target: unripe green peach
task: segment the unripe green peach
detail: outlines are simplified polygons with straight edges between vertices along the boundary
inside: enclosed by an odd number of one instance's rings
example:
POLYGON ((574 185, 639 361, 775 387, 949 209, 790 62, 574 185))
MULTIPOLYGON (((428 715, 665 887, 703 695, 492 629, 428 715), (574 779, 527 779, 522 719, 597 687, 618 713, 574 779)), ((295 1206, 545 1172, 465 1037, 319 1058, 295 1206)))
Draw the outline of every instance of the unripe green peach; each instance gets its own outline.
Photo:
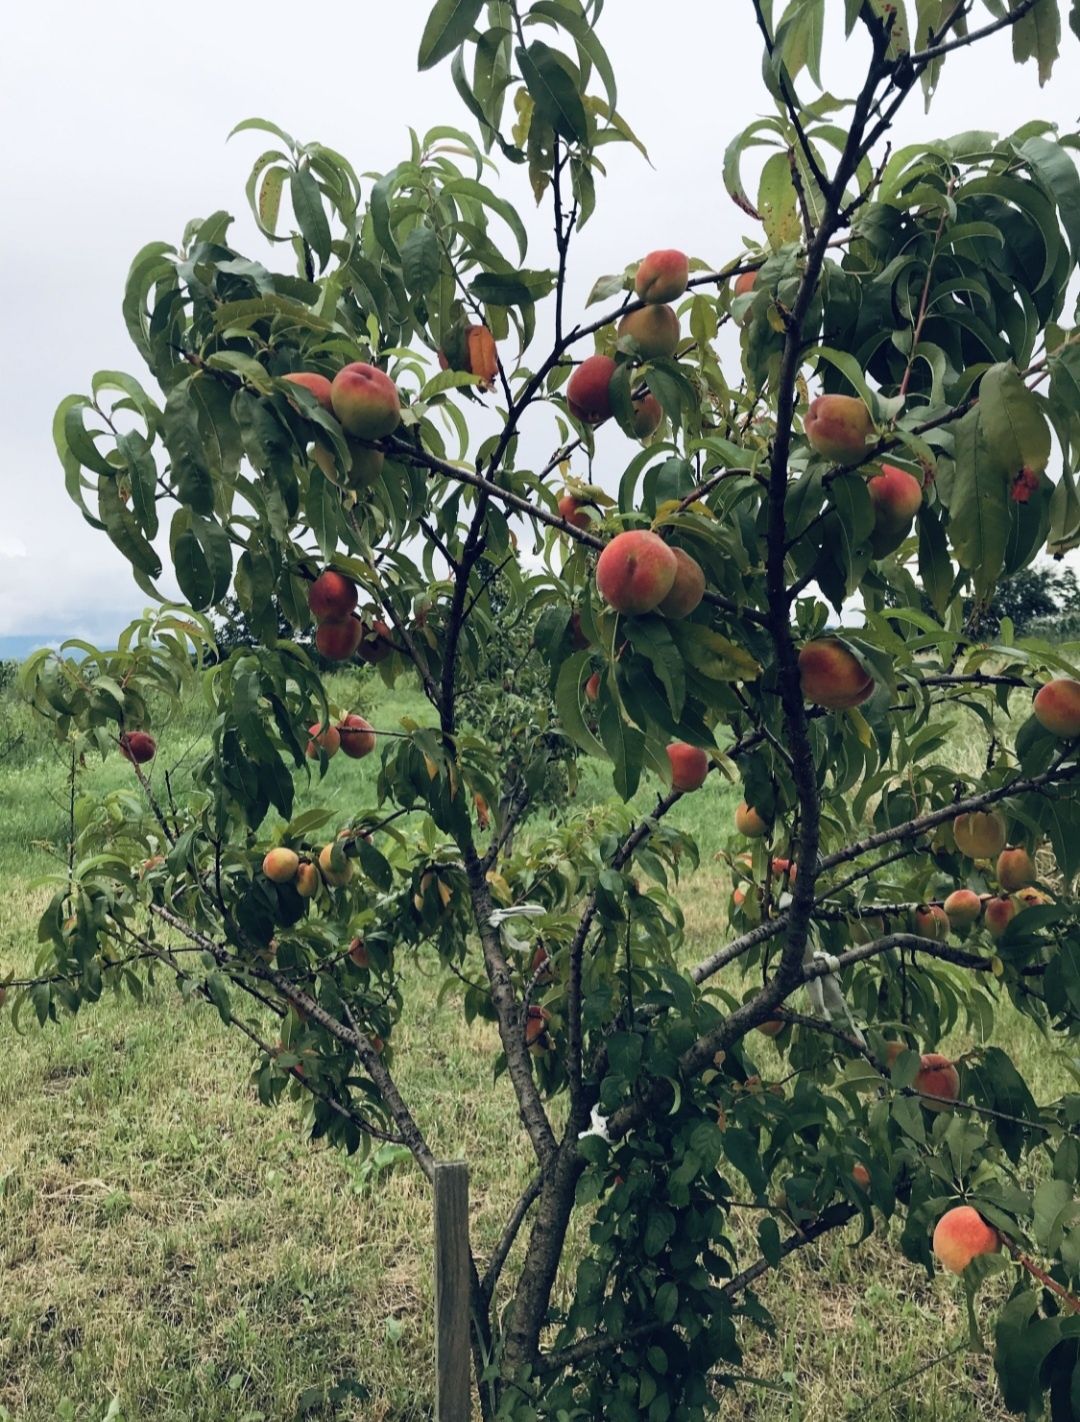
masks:
POLYGON ((651 304, 673 301, 685 292, 689 278, 689 262, 685 254, 675 249, 662 249, 650 253, 640 262, 635 279, 635 293, 642 300, 651 304))
POLYGON ((675 356, 680 340, 680 325, 677 315, 671 307, 663 305, 645 307, 629 313, 623 318, 618 327, 618 337, 632 339, 642 359, 669 358, 675 356))
POLYGON ((867 442, 873 427, 869 412, 863 401, 855 397, 840 395, 823 395, 811 403, 804 421, 804 431, 813 450, 832 463, 847 466, 859 464, 864 458, 867 442))
POLYGON ((631 530, 616 535, 601 552, 596 568, 596 585, 603 600, 618 613, 642 614, 655 610, 672 589, 679 565, 674 552, 657 534, 646 530, 631 530))

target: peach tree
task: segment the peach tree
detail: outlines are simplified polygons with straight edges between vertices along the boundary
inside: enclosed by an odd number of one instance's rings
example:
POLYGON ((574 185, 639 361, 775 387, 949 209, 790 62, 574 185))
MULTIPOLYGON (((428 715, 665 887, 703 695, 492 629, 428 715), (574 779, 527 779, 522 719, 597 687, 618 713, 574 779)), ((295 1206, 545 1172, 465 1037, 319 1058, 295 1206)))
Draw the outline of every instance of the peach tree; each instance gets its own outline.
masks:
POLYGON ((599 200, 607 144, 641 144, 621 113, 598 0, 437 0, 422 30, 420 68, 447 63, 473 129, 435 128, 380 177, 260 119, 237 126, 270 136, 246 189, 266 260, 235 250, 223 211, 137 253, 122 305, 150 384, 109 370, 59 407, 54 431, 70 494, 158 605, 111 649, 38 654, 23 672, 29 696, 74 753, 127 756, 131 787, 78 805, 71 865, 42 920, 37 973, 8 992, 43 1023, 164 970, 251 1039, 259 1098, 301 1097, 310 1133, 350 1152, 393 1141, 433 1174, 425 1128, 395 1080, 395 1027, 409 1013, 410 965, 439 962, 465 1015, 495 1022, 534 1172, 492 1252, 472 1265, 473 1366, 484 1418, 699 1419, 738 1381, 744 1331, 769 1324, 754 1284, 789 1254, 858 1219, 865 1235, 897 1216, 905 1254, 961 1272, 968 1291, 1006 1271, 994 1353, 1007 1407, 1066 1417, 1080 1393, 1079 1094, 1038 1102, 993 1032, 1007 1002, 1067 1051, 1080 1028, 1080 930, 1072 884, 1080 862, 1080 688, 1067 647, 977 632, 998 580, 1080 543, 1080 337, 1067 306, 1080 246, 1079 140, 1044 123, 892 148, 900 106, 945 84, 955 50, 1005 47, 1049 77, 1065 17, 1056 0, 755 0, 771 112, 734 137, 722 162, 725 188, 759 235, 736 254, 636 253, 628 236, 582 312, 567 303, 568 254, 599 200), (689 963, 675 888, 697 851, 668 812, 733 780, 742 790, 728 855, 735 889, 708 957, 689 963), (417 686, 428 712, 395 728, 371 724, 329 694, 306 633, 324 658, 417 686), (183 789, 170 771, 189 749, 154 733, 161 706, 205 695, 213 733, 183 789), (335 753, 377 761, 378 809, 343 816, 325 804, 335 753), (559 810, 581 754, 609 764, 613 804, 584 816, 559 810), (521 168, 553 234, 537 258, 495 174, 521 168), (260 642, 214 660, 209 616, 232 597, 260 642), (835 98, 819 75, 825 34, 860 82, 835 98), (748 1198, 757 1211, 756 1250, 741 1258, 731 1212, 748 1198), (980 741, 970 772, 954 764, 959 729, 980 741), (766 1038, 786 1064, 780 1081, 761 1083, 766 1038), (186 606, 162 602, 157 585, 167 561, 186 606), (938 1050, 949 1032, 971 1044, 955 1058, 938 1050))

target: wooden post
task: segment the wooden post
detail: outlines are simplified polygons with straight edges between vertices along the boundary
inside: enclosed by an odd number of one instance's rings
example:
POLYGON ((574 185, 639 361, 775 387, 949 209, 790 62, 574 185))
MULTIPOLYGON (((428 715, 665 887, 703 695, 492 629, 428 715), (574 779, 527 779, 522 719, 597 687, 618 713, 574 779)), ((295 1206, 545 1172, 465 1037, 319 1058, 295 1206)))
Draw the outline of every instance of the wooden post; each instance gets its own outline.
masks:
POLYGON ((435 1238, 435 1341, 436 1387, 435 1422, 470 1422, 470 1290, 468 1192, 468 1168, 464 1162, 436 1163, 434 1180, 435 1238))

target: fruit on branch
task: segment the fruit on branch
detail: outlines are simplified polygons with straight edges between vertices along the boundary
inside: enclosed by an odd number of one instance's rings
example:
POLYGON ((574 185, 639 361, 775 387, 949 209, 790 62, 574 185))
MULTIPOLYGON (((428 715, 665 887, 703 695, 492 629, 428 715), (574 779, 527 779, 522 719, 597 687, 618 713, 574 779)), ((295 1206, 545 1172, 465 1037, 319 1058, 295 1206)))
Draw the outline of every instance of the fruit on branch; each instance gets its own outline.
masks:
POLYGON ((609 418, 612 412, 610 392, 610 382, 616 367, 615 359, 606 355, 596 354, 585 359, 572 373, 567 385, 566 397, 570 413, 585 424, 596 425, 609 418))
POLYGON ((962 813, 953 820, 953 833, 958 849, 970 859, 988 858, 1000 853, 1005 846, 1007 835, 1007 823, 1001 812, 993 810, 962 813))
POLYGON ((785 1024, 780 1018, 770 1018, 757 1026, 757 1030, 767 1037, 774 1038, 778 1036, 783 1029, 785 1024))
POLYGON ((392 380, 382 371, 366 362, 356 362, 348 365, 338 372, 331 385, 331 397, 334 414, 348 434, 361 439, 375 440, 392 434, 400 425, 401 411, 399 394, 392 380))
POLYGON ((329 660, 340 661, 349 660, 356 653, 363 635, 363 625, 356 617, 346 617, 342 619, 327 619, 318 626, 315 637, 315 645, 320 654, 329 660))
POLYGON ((871 1179, 868 1168, 862 1162, 858 1162, 852 1167, 851 1177, 860 1188, 865 1191, 869 1190, 871 1179))
POLYGON ((490 810, 486 798, 479 792, 475 792, 473 796, 474 807, 476 812, 478 825, 482 832, 489 828, 491 819, 490 810))
POLYGON ((584 690, 586 699, 592 702, 596 702, 599 697, 601 682, 601 676, 599 672, 594 672, 586 681, 584 690))
POLYGON ((996 865, 996 877, 1000 886, 1004 890, 1012 892, 1032 885, 1038 877, 1036 867, 1025 847, 1007 846, 998 857, 996 865))
POLYGON ((646 360, 673 357, 677 351, 681 336, 679 318, 670 306, 656 304, 633 311, 624 316, 618 327, 618 338, 629 338, 633 340, 640 356, 646 360))
POLYGON ((491 332, 485 325, 473 324, 463 327, 457 326, 448 333, 443 348, 437 353, 440 368, 469 373, 480 378, 482 390, 489 390, 493 387, 498 371, 498 359, 495 341, 491 332))
POLYGON ((351 860, 343 856, 339 860, 337 865, 333 862, 334 857, 333 853, 335 846, 329 843, 320 852, 318 861, 320 870, 327 884, 333 887, 342 887, 348 884, 353 876, 353 865, 351 860))
POLYGON ((933 1232, 932 1244, 933 1252, 943 1267, 958 1275, 978 1256, 999 1251, 1002 1241, 997 1230, 986 1222, 973 1207, 964 1205, 951 1208, 939 1220, 933 1232))
POLYGON ((266 878, 275 883, 287 883, 295 880, 300 864, 299 856, 292 848, 280 847, 269 850, 263 859, 262 870, 266 878))
POLYGON ((913 920, 915 931, 919 936, 940 942, 947 940, 951 926, 951 922, 943 907, 936 905, 921 905, 914 911, 913 920))
POLYGON ((557 507, 560 517, 572 526, 582 530, 589 527, 590 521, 589 516, 584 511, 584 505, 577 500, 573 495, 567 492, 559 499, 557 507))
POLYGON ((935 1113, 947 1110, 959 1097, 959 1075, 953 1062, 947 1057, 938 1053, 926 1053, 921 1056, 920 1065, 913 1082, 914 1089, 926 1097, 935 1098, 930 1101, 924 1100, 922 1104, 935 1113))
POLYGON ((825 637, 806 643, 800 651, 798 659, 803 695, 808 701, 828 709, 847 709, 855 707, 868 699, 873 692, 875 683, 854 655, 835 638, 825 637))
POLYGON ((349 960, 358 968, 367 970, 370 966, 370 956, 362 937, 357 936, 353 938, 349 945, 348 954, 349 960))
POLYGON ((282 376, 283 380, 305 388, 327 412, 332 412, 331 393, 331 382, 323 375, 312 372, 295 372, 282 376))
POLYGON ((1007 894, 988 899, 984 908, 984 921, 986 929, 995 940, 1001 938, 1018 911, 1017 903, 1007 894))
POLYGON ((583 650, 589 647, 591 643, 582 626, 580 613, 575 610, 569 620, 567 632, 571 645, 576 650, 583 650))
POLYGON ((357 606, 358 592, 356 585, 342 574, 332 569, 326 569, 313 581, 308 590, 308 605, 313 616, 320 622, 327 620, 342 620, 348 618, 357 606))
POLYGON ((982 911, 982 902, 978 894, 967 888, 960 888, 951 892, 944 901, 943 909, 953 930, 969 927, 978 921, 982 911))
POLYGON ((151 734, 141 731, 123 732, 119 737, 119 746, 121 754, 130 762, 136 765, 141 765, 147 763, 153 759, 156 753, 156 741, 151 734))
POLYGON ((759 838, 764 836, 768 833, 770 826, 757 810, 749 806, 745 800, 737 806, 735 813, 735 826, 738 833, 749 838, 759 838))
POLYGON ((705 575, 697 561, 681 549, 675 548, 671 550, 676 560, 675 578, 669 591, 659 604, 658 609, 664 616, 674 619, 684 618, 694 611, 702 600, 705 590, 705 575))
POLYGON ((1072 739, 1080 735, 1080 681, 1070 678, 1058 678, 1045 684, 1035 695, 1032 710, 1035 717, 1044 728, 1059 738, 1072 739))
POLYGON ((337 727, 342 752, 349 758, 360 759, 371 753, 376 746, 376 733, 370 723, 364 717, 351 713, 342 718, 337 727))
POLYGON ((757 281, 758 273, 756 270, 742 273, 735 280, 733 291, 735 297, 747 295, 754 290, 757 281))
POLYGON ((394 649, 390 628, 384 620, 374 619, 370 624, 361 622, 360 627, 360 635, 356 649, 362 660, 372 665, 377 665, 390 656, 394 649))
POLYGON ((771 872, 778 877, 787 879, 789 883, 794 883, 798 873, 798 867, 791 859, 780 857, 774 857, 771 861, 771 872))
POLYGON ((297 870, 295 882, 295 888, 300 897, 307 899, 312 897, 317 893, 320 881, 318 871, 313 863, 306 861, 300 864, 297 870))
POLYGON ((810 404, 804 422, 804 430, 812 449, 818 454, 832 463, 847 466, 859 464, 865 456, 867 440, 873 428, 869 411, 860 398, 841 395, 825 395, 817 398, 810 404))
POLYGON ((552 1044, 547 1032, 547 1024, 550 1019, 550 1014, 546 1008, 533 1004, 528 1007, 525 1025, 525 1042, 531 1052, 539 1054, 550 1049, 552 1044))
POLYGON ((603 600, 618 613, 643 614, 654 610, 671 591, 679 565, 673 549, 656 534, 647 530, 631 530, 616 535, 601 552, 596 567, 596 585, 603 600))
POLYGON ((635 278, 635 295, 648 304, 666 303, 676 299, 685 292, 689 278, 689 261, 684 253, 675 249, 660 249, 647 254, 640 263, 635 278))
POLYGON ((1052 902, 1051 898, 1044 892, 1035 888, 1029 887, 1020 889, 1015 896, 1018 912, 1031 907, 1048 905, 1052 902))
POLYGON ((884 1061, 890 1071, 897 1060, 909 1048, 904 1041, 890 1040, 885 1043, 884 1061))
POLYGON ((309 729, 309 738, 306 749, 306 755, 310 758, 314 759, 319 757, 320 753, 324 753, 329 758, 334 756, 340 747, 341 743, 339 731, 336 726, 314 723, 309 729))
POLYGON ((890 464, 882 464, 881 473, 869 479, 867 487, 873 508, 875 522, 871 537, 871 552, 875 558, 880 558, 895 550, 909 534, 914 517, 922 503, 922 486, 919 480, 906 471, 890 464))
POLYGON ((663 419, 663 410, 657 398, 650 392, 632 401, 633 408, 632 427, 637 438, 645 439, 655 432, 663 419))
POLYGON ((886 935, 886 924, 884 918, 878 915, 870 915, 856 918, 851 925, 851 934, 852 942, 856 944, 869 944, 886 935))
POLYGON ((349 441, 351 460, 347 478, 348 487, 355 490, 369 488, 381 474, 385 463, 385 456, 382 451, 370 446, 358 444, 349 441))
POLYGON ((685 793, 698 789, 704 782, 710 767, 709 757, 703 749, 681 742, 674 742, 667 747, 667 754, 671 769, 673 789, 685 793))

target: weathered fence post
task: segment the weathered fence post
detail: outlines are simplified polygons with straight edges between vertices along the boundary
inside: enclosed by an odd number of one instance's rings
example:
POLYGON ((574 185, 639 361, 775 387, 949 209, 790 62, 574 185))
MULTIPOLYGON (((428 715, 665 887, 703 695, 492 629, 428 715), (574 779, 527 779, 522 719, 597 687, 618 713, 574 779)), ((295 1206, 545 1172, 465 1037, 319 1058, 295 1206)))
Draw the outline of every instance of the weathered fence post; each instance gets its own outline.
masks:
POLYGON ((436 1387, 435 1422, 470 1422, 470 1292, 468 1194, 468 1168, 464 1162, 436 1163, 434 1179, 435 1239, 435 1341, 436 1387))

